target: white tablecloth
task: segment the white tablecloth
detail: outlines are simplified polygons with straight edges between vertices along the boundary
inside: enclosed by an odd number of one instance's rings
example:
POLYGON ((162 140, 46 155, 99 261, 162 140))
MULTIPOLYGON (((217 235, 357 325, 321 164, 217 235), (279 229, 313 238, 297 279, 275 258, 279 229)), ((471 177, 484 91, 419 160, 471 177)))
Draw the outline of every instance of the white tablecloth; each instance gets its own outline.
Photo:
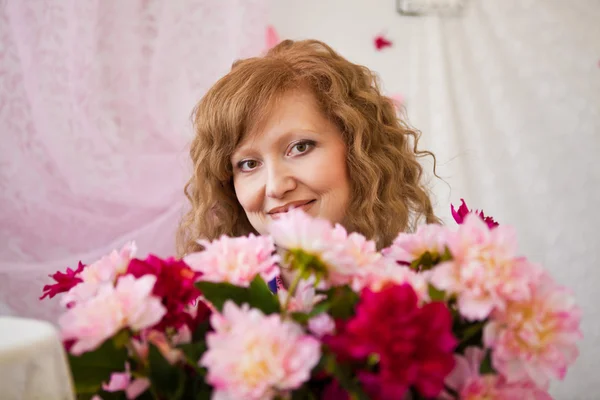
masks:
POLYGON ((74 400, 72 381, 65 353, 56 329, 48 322, 10 317, 0 317, 0 400, 74 400))

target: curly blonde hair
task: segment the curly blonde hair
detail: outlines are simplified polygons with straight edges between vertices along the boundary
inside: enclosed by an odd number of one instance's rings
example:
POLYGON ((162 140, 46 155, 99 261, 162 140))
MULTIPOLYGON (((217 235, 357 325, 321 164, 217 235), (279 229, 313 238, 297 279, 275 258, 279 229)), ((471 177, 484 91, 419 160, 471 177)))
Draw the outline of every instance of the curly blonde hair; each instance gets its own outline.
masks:
POLYGON ((182 218, 178 231, 177 242, 179 256, 202 249, 197 239, 215 239, 222 235, 240 236, 255 232, 238 201, 233 186, 230 157, 246 133, 266 117, 274 103, 285 93, 293 89, 308 88, 314 95, 322 111, 341 131, 348 150, 347 165, 351 183, 350 212, 344 223, 348 230, 359 232, 376 241, 379 249, 388 246, 399 232, 412 230, 419 221, 438 223, 427 188, 422 183, 423 168, 418 161, 419 157, 429 155, 433 157, 435 174, 435 158, 431 152, 416 149, 420 133, 410 128, 399 117, 392 100, 382 95, 375 74, 365 67, 349 62, 324 43, 314 40, 296 41, 286 40, 270 50, 265 56, 236 61, 230 72, 216 83, 199 102, 194 111, 195 136, 190 149, 194 170, 184 190, 192 208, 182 218))

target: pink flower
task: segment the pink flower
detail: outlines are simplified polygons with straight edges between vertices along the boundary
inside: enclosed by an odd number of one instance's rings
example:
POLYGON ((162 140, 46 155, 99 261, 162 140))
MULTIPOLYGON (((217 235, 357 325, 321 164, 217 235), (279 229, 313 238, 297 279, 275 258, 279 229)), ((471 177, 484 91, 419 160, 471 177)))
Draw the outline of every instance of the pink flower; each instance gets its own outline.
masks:
POLYGON ((67 341, 75 340, 70 350, 72 354, 78 355, 95 349, 120 330, 128 327, 136 331, 150 327, 159 322, 166 311, 159 299, 151 295, 156 278, 150 275, 137 279, 132 276, 128 275, 120 278, 117 283, 116 287, 106 283, 101 286, 96 296, 85 302, 78 303, 61 316, 59 322, 63 339, 67 341))
POLYGON ((383 250, 382 253, 385 257, 392 259, 401 265, 409 266, 414 261, 418 259, 427 252, 433 255, 442 255, 445 250, 447 237, 446 228, 436 224, 430 224, 428 225, 422 225, 418 227, 416 233, 400 233, 391 246, 383 250))
POLYGON ((150 382, 148 378, 139 378, 132 380, 129 364, 126 364, 126 368, 125 372, 119 373, 112 373, 108 384, 103 384, 103 389, 107 392, 112 392, 125 391, 127 399, 134 399, 146 391, 150 386, 150 382))
POLYGON ((271 224, 271 233, 277 245, 289 251, 302 251, 316 257, 325 266, 328 283, 333 286, 349 284, 356 278, 367 272, 377 261, 381 257, 378 253, 374 242, 357 233, 348 234, 342 226, 338 225, 334 227, 326 220, 312 218, 300 210, 291 210, 271 224))
POLYGON ((541 268, 515 256, 517 245, 514 230, 506 226, 502 226, 490 231, 482 220, 470 213, 456 232, 448 234, 448 247, 454 260, 441 263, 432 270, 431 283, 438 288, 458 297, 458 309, 463 316, 471 320, 485 319, 495 308, 504 309, 508 301, 525 300, 529 298, 531 293, 529 283, 541 274, 541 268))
POLYGON ((452 333, 452 316, 446 305, 440 302, 430 303, 420 306, 417 295, 409 284, 384 287, 380 292, 373 292, 368 289, 363 291, 356 309, 356 315, 347 321, 338 321, 337 332, 334 336, 327 336, 322 340, 337 356, 339 361, 350 360, 364 362, 373 357, 379 360, 377 371, 364 370, 358 371, 358 377, 370 397, 374 399, 384 399, 401 398, 412 385, 425 397, 432 398, 438 395, 443 388, 444 380, 454 367, 453 352, 457 342, 452 333))
POLYGON ((257 309, 250 309, 246 304, 240 308, 231 301, 227 301, 224 306, 222 315, 214 314, 210 320, 215 331, 207 335, 207 350, 200 361, 200 365, 209 369, 205 380, 214 387, 213 397, 218 398, 257 400, 271 399, 281 392, 297 388, 309 379, 311 370, 320 360, 320 342, 312 336, 306 335, 298 324, 290 321, 283 321, 278 314, 265 315, 257 309))
POLYGON ((326 335, 332 335, 335 331, 335 322, 330 315, 325 313, 321 313, 311 318, 308 322, 308 330, 312 333, 317 337, 320 338, 326 335))
MULTIPOLYGON (((326 298, 326 296, 316 294, 315 279, 313 275, 308 279, 303 279, 299 282, 294 294, 290 300, 288 306, 288 311, 293 312, 302 312, 306 313, 310 312, 317 303, 326 298)), ((277 292, 281 305, 285 304, 289 293, 286 289, 280 288, 277 292)))
POLYGON ((478 216, 481 220, 485 222, 489 229, 493 229, 499 225, 493 218, 488 216, 486 217, 482 211, 475 210, 473 211, 469 210, 464 200, 465 199, 461 199, 461 205, 457 211, 454 207, 455 206, 451 205, 451 209, 452 215, 455 221, 459 224, 463 224, 466 215, 470 214, 474 214, 478 216))
POLYGON ((68 291, 83 280, 78 276, 86 266, 79 261, 78 267, 75 271, 68 267, 65 273, 58 271, 55 274, 49 275, 52 278, 58 283, 50 285, 45 285, 43 288, 43 294, 40 298, 40 301, 46 297, 52 298, 56 295, 68 291))
POLYGON ((256 275, 260 275, 267 282, 279 275, 279 257, 275 252, 275 247, 271 237, 257 236, 251 234, 247 237, 238 237, 234 238, 223 236, 218 240, 212 242, 206 241, 198 241, 205 247, 204 251, 190 254, 183 259, 192 269, 203 272, 202 280, 216 282, 228 282, 235 285, 247 287, 256 275))
POLYGON ((132 345, 139 358, 144 361, 147 360, 149 352, 149 345, 150 343, 157 347, 162 356, 172 365, 184 359, 184 355, 182 351, 173 346, 178 344, 175 338, 172 344, 163 332, 152 329, 150 330, 141 332, 140 339, 132 339, 132 345))
MULTIPOLYGON (((455 355, 456 365, 453 371, 446 379, 445 383, 447 387, 458 393, 460 399, 467 400, 485 400, 489 399, 512 400, 551 400, 549 394, 540 390, 529 382, 525 382, 507 383, 505 378, 501 376, 492 374, 480 375, 479 370, 485 355, 485 351, 477 347, 468 347, 465 351, 465 355, 455 355)), ((453 399, 453 397, 444 394, 443 398, 453 399)))
POLYGON ((414 289, 421 301, 429 301, 428 282, 429 271, 418 273, 408 267, 396 264, 396 262, 388 258, 382 258, 376 267, 371 269, 370 271, 354 281, 352 287, 354 291, 358 292, 365 288, 369 288, 372 292, 378 292, 390 285, 401 285, 407 283, 414 289))
POLYGON ((556 284, 545 272, 536 282, 531 284, 532 296, 526 300, 509 302, 504 310, 498 309, 492 315, 492 321, 484 328, 484 343, 493 350, 492 361, 495 368, 506 377, 509 382, 531 380, 540 388, 547 389, 551 378, 563 379, 568 367, 579 357, 576 342, 583 337, 580 329, 581 311, 570 292, 563 287, 556 284))
POLYGON ((63 306, 69 307, 78 302, 84 301, 94 296, 102 284, 107 283, 113 284, 118 275, 125 273, 130 261, 135 255, 137 248, 134 242, 129 242, 118 252, 115 250, 108 255, 103 257, 99 260, 84 268, 78 276, 82 282, 71 288, 60 301, 63 306))

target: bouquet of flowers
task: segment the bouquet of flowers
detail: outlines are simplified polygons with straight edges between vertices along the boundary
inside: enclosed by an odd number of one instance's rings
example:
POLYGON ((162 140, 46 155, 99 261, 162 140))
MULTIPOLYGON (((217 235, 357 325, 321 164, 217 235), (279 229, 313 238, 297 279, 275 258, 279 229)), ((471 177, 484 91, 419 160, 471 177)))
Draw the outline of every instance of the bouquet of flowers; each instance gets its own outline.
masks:
POLYGON ((91 264, 51 275, 57 283, 45 286, 43 298, 60 294, 65 311, 58 321, 69 359, 77 396, 82 399, 259 399, 547 399, 550 379, 562 379, 577 356, 581 314, 571 293, 552 279, 541 267, 518 255, 514 230, 477 211, 469 211, 464 201, 458 210, 451 208, 458 226, 423 225, 414 233, 401 233, 390 247, 378 252, 373 241, 293 209, 271 224, 271 236, 223 237, 214 241, 200 241, 205 250, 180 258, 136 257, 133 242, 91 264), (271 287, 283 275, 289 278, 289 286, 271 287))

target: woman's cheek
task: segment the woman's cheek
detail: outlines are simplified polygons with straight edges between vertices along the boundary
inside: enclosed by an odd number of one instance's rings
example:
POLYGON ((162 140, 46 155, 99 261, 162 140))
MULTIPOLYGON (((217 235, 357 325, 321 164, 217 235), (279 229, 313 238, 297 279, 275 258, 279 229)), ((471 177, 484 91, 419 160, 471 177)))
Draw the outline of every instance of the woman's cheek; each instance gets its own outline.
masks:
POLYGON ((238 179, 235 184, 236 196, 243 209, 248 213, 257 212, 262 210, 263 204, 264 193, 260 194, 262 185, 262 191, 264 192, 264 186, 260 182, 260 176, 246 176, 238 179))

